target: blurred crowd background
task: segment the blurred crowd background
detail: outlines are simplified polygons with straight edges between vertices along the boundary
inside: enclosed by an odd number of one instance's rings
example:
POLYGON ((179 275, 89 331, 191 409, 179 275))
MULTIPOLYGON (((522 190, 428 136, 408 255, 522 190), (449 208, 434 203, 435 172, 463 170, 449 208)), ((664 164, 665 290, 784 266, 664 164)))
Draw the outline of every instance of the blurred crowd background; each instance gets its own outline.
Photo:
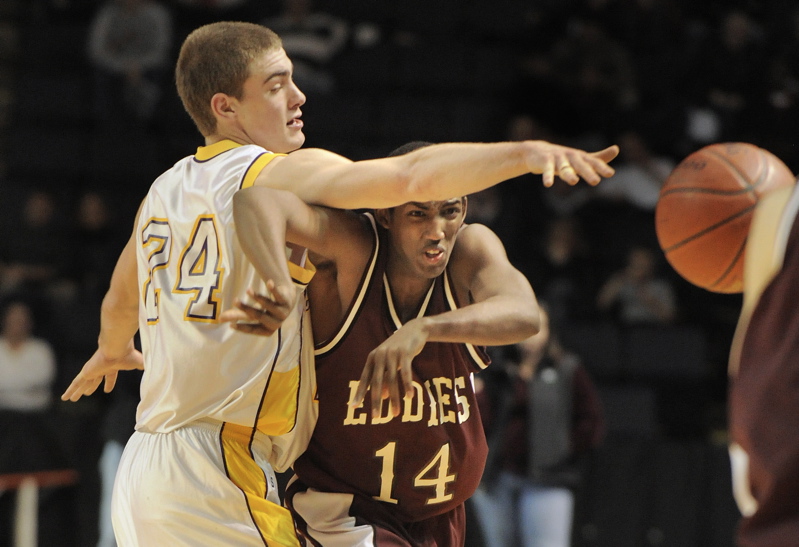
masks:
MULTIPOLYGON (((654 231, 654 210, 660 186, 679 160, 707 143, 748 141, 774 152, 796 173, 799 161, 795 138, 799 95, 799 4, 790 1, 586 0, 105 0, 1 0, 0 11, 0 381, 0 473, 47 468, 75 468, 81 475, 77 485, 43 490, 40 504, 50 526, 40 532, 49 546, 97 545, 101 484, 99 464, 108 440, 123 442, 131 430, 137 378, 133 375, 114 393, 63 404, 57 397, 96 347, 99 307, 117 256, 130 232, 135 211, 154 177, 203 144, 174 91, 172 70, 182 39, 197 26, 220 19, 260 22, 279 32, 295 65, 295 78, 308 99, 302 110, 308 147, 325 147, 356 160, 382 156, 407 141, 482 141, 540 139, 591 149, 620 144, 615 176, 597 187, 557 185, 544 190, 539 177, 525 176, 469 198, 469 221, 488 224, 500 235, 513 262, 529 277, 565 347, 579 356, 598 388, 608 431, 591 464, 575 518, 574 545, 729 546, 738 514, 731 500, 726 452, 726 360, 741 297, 698 290, 677 276, 662 257, 654 231)), ((8 529, 12 497, 0 493, 0 530, 8 529)), ((507 358, 500 347, 494 360, 507 358)))

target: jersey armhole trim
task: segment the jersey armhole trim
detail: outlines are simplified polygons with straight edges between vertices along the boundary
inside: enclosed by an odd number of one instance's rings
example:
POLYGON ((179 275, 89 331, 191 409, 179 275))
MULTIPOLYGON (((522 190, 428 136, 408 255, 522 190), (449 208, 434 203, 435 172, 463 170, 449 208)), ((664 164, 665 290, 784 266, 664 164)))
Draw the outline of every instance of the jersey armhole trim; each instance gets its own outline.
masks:
POLYGON ((369 213, 363 213, 369 220, 373 231, 375 244, 372 256, 368 266, 361 281, 359 289, 357 294, 344 321, 341 326, 330 340, 321 344, 315 348, 315 356, 319 357, 333 350, 341 341, 349 330, 360 310, 362 304, 366 297, 373 276, 379 253, 380 242, 375 220, 373 216, 369 213))
MULTIPOLYGON (((463 346, 465 347, 475 366, 476 371, 481 371, 488 367, 491 361, 488 356, 482 348, 469 343, 464 343, 463 346)), ((450 310, 458 309, 457 300, 451 285, 451 281, 446 268, 444 274, 444 283, 445 296, 450 310)))
POLYGON ((240 188, 242 189, 252 187, 257 177, 266 166, 274 159, 279 156, 285 156, 285 154, 276 154, 268 152, 264 152, 254 159, 250 166, 246 169, 240 188))

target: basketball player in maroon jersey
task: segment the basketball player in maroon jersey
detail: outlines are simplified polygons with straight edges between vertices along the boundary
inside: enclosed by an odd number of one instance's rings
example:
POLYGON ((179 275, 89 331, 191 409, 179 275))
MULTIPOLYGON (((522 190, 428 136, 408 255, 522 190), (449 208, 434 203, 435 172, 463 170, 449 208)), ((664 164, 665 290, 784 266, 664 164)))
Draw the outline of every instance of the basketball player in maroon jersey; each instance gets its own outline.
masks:
POLYGON ((760 199, 757 205, 746 243, 743 307, 733 342, 730 361, 731 385, 729 407, 734 494, 743 518, 737 531, 737 546, 742 547, 787 547, 799 543, 799 398, 799 316, 797 305, 799 295, 799 186, 776 189, 760 199))
MULTIPOLYGON (((532 289, 523 275, 510 264, 500 240, 483 225, 465 225, 466 198, 405 205, 364 214, 310 207, 286 192, 248 192, 237 195, 236 223, 242 227, 267 219, 277 234, 240 234, 243 246, 251 245, 253 257, 269 254, 263 240, 283 237, 288 222, 288 240, 315 251, 317 272, 308 289, 316 349, 319 419, 309 447, 294 465, 296 475, 287 488, 286 503, 294 513, 299 532, 312 545, 335 546, 456 546, 465 543, 464 503, 479 485, 488 451, 470 376, 490 363, 481 346, 511 344, 525 339, 538 329, 538 308, 532 289)), ((223 316, 223 320, 258 319, 269 306, 268 300, 255 294, 259 306, 243 305, 223 316)), ((253 333, 252 325, 235 327, 253 333)))

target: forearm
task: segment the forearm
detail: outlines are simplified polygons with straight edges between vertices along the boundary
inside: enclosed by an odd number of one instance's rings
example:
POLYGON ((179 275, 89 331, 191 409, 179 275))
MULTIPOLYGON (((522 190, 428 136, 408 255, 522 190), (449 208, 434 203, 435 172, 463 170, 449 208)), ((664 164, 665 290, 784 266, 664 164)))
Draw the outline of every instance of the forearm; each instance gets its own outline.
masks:
POLYGON ((134 336, 138 329, 138 304, 131 305, 129 299, 110 290, 103 300, 101 311, 101 328, 97 345, 107 359, 116 359, 128 353, 132 346, 134 336))
POLYGON ((269 202, 279 203, 281 192, 274 191, 268 194, 259 194, 241 190, 233 198, 233 210, 237 236, 240 246, 263 281, 273 280, 276 285, 291 285, 291 279, 287 264, 286 253, 286 236, 287 214, 284 208, 269 202))
POLYGON ((405 173, 400 190, 415 201, 425 201, 442 200, 474 193, 503 181, 520 176, 529 172, 526 159, 538 143, 532 142, 506 142, 489 144, 475 143, 452 143, 422 148, 404 156, 403 172, 405 173))
POLYGON ((537 305, 527 305, 526 299, 522 304, 517 300, 502 296, 489 299, 434 316, 424 317, 413 320, 425 334, 427 342, 468 343, 489 346, 513 344, 524 340, 537 333, 540 326, 540 319, 537 305))
POLYGON ((513 142, 488 144, 450 143, 429 146, 399 157, 377 160, 366 169, 367 162, 358 162, 336 174, 332 185, 343 188, 344 192, 336 192, 336 200, 347 200, 334 206, 350 208, 387 208, 413 201, 422 202, 444 200, 473 193, 528 172, 525 161, 526 143, 513 142))

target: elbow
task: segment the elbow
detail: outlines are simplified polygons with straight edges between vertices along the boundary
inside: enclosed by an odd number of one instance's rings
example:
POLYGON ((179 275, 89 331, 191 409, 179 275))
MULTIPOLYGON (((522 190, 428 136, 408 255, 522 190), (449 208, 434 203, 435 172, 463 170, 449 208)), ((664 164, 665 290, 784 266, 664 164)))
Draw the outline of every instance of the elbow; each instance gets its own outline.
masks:
POLYGON ((541 328, 541 314, 538 305, 527 308, 522 315, 521 321, 524 339, 526 339, 538 334, 541 328))

